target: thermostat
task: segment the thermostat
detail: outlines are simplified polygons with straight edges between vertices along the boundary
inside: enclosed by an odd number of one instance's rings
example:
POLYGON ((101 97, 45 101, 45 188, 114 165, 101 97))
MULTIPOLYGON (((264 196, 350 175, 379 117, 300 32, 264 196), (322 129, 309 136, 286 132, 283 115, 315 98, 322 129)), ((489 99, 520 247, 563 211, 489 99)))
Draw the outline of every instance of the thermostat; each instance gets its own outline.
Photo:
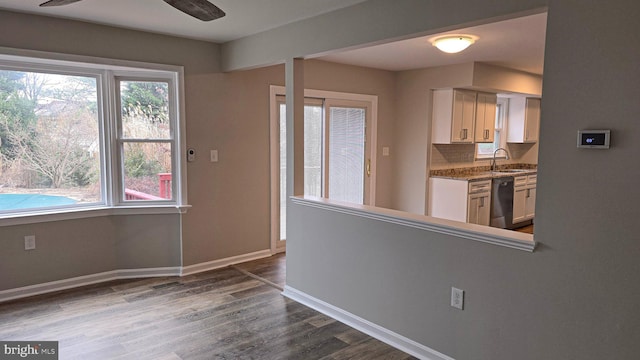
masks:
POLYGON ((608 149, 610 146, 610 130, 579 130, 577 138, 577 147, 580 148, 608 149))

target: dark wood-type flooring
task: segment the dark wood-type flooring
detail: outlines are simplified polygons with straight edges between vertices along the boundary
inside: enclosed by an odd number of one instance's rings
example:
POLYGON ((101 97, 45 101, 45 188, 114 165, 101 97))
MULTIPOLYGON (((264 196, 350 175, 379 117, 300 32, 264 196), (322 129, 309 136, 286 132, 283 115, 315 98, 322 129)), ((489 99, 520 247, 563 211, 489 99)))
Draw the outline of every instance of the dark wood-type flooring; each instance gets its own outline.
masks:
POLYGON ((188 276, 114 281, 0 304, 0 341, 59 341, 60 359, 148 359, 161 360, 196 359, 414 359, 408 355, 307 307, 283 297, 278 288, 284 285, 285 255, 278 256, 188 276))

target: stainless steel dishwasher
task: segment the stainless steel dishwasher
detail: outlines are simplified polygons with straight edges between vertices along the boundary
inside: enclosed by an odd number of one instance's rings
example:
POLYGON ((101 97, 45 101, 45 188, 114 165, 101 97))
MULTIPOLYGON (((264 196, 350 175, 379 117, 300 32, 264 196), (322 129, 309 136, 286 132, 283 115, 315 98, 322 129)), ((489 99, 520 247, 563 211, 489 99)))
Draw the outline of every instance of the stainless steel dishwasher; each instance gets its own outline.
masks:
POLYGON ((512 228, 513 210, 514 182, 514 177, 510 176, 504 176, 506 177, 493 178, 492 181, 491 206, 491 212, 490 227, 505 228, 512 228))

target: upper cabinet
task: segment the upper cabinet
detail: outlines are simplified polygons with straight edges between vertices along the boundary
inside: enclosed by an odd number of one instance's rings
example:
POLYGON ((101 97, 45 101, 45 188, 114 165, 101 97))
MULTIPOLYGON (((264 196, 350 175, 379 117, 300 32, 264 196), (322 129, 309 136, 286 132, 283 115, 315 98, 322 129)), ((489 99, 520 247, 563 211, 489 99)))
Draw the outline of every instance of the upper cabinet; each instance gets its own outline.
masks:
POLYGON ((475 143, 490 143, 494 142, 494 137, 496 117, 496 113, 497 95, 489 93, 477 93, 476 109, 475 132, 475 143))
POLYGON ((439 89, 433 91, 432 143, 439 144, 470 143, 479 142, 493 142, 496 105, 497 97, 493 94, 478 93, 474 91, 457 89, 439 89))
POLYGON ((508 128, 507 142, 518 143, 534 143, 538 141, 540 117, 540 112, 541 100, 537 98, 514 97, 509 99, 508 128))

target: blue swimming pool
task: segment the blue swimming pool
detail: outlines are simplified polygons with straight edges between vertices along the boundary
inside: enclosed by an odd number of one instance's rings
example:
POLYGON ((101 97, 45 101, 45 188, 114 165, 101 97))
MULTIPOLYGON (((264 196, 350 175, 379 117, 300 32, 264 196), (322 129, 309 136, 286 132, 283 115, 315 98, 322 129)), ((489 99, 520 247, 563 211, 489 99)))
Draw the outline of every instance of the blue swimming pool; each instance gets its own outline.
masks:
POLYGON ((0 194, 0 211, 11 210, 36 208, 58 206, 75 204, 76 200, 71 199, 67 197, 62 196, 35 194, 0 194))

